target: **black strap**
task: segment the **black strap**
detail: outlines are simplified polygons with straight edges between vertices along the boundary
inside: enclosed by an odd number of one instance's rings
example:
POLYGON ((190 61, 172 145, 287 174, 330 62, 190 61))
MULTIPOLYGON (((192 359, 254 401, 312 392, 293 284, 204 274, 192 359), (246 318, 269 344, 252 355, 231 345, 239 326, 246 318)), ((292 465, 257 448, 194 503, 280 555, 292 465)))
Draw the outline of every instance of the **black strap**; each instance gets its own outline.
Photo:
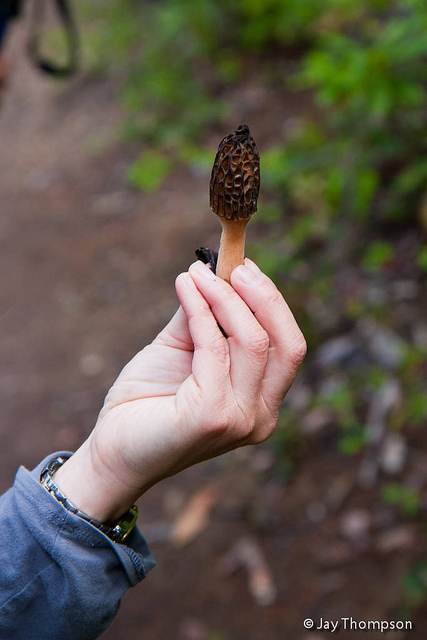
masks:
POLYGON ((62 24, 67 43, 68 53, 68 59, 67 63, 63 65, 59 65, 52 61, 42 57, 40 53, 40 43, 45 11, 45 4, 44 0, 36 0, 33 4, 33 12, 28 43, 28 52, 30 57, 36 66, 45 73, 57 77, 67 77, 73 74, 78 70, 79 60, 79 40, 77 27, 72 10, 67 0, 54 0, 58 14, 62 24))

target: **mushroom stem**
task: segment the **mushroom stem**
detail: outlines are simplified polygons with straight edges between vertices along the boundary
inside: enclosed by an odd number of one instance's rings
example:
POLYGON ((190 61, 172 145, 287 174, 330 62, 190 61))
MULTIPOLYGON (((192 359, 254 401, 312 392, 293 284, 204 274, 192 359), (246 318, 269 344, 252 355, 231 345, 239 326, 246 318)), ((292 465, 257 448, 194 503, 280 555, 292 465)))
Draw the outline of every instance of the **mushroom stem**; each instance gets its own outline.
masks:
POLYGON ((230 283, 230 277, 233 270, 238 266, 244 263, 245 251, 246 227, 249 219, 243 220, 236 220, 220 217, 220 221, 222 226, 222 230, 216 273, 219 277, 230 283))

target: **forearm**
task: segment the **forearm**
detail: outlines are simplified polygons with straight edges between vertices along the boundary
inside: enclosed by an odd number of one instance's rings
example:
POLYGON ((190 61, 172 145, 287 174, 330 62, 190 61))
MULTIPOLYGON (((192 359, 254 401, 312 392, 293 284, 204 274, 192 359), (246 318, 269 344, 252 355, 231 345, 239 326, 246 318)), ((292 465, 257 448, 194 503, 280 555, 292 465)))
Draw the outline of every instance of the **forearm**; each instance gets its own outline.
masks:
POLYGON ((31 473, 21 467, 12 488, 0 498, 0 562, 2 566, 0 584, 0 636, 23 640, 38 639, 45 636, 84 640, 95 638, 112 622, 117 611, 120 599, 128 588, 138 583, 155 564, 145 541, 136 529, 127 541, 127 546, 115 544, 95 528, 65 510, 38 482, 42 464, 31 473))

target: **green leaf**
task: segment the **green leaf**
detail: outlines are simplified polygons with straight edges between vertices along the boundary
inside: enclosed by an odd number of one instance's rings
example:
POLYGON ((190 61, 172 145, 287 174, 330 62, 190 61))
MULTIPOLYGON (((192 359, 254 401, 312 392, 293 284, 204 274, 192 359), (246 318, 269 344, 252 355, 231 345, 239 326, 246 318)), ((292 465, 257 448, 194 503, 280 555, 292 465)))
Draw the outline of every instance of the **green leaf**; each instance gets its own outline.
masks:
POLYGON ((390 243, 383 241, 379 241, 371 244, 371 245, 363 257, 362 262, 363 268, 368 271, 375 272, 380 270, 394 258, 394 251, 392 246, 390 243))
POLYGON ((424 422, 427 416, 427 392, 423 391, 419 391, 408 395, 406 399, 407 415, 407 419, 411 422, 418 423, 420 424, 424 422))
POLYGON ((418 606, 426 600, 427 596, 427 565, 422 562, 419 566, 407 572, 402 578, 402 586, 405 596, 408 601, 409 606, 414 607, 418 606))
POLYGON ((142 152, 134 164, 129 170, 127 176, 130 183, 139 188, 146 193, 152 193, 156 191, 170 172, 174 163, 171 158, 165 154, 158 151, 147 150, 142 152))
POLYGON ((354 455, 360 452, 365 445, 367 441, 365 430, 360 429, 360 430, 351 432, 341 437, 339 443, 339 448, 342 453, 349 456, 354 455))
POLYGON ((420 496, 416 489, 402 485, 398 483, 388 483, 383 489, 382 494, 383 500, 389 504, 399 506, 403 514, 408 517, 412 517, 416 516, 419 510, 421 502, 420 496))
POLYGON ((420 268, 427 272, 427 247, 423 247, 419 252, 417 258, 417 263, 420 268))

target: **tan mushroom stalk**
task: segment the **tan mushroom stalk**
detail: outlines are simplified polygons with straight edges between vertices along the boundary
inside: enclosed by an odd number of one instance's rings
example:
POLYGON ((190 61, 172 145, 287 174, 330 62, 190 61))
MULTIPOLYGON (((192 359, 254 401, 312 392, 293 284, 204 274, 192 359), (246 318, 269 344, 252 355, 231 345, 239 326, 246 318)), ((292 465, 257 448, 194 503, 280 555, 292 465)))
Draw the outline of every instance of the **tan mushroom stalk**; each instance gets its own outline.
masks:
POLYGON ((224 137, 218 148, 213 167, 210 184, 210 206, 213 212, 219 216, 222 227, 222 231, 216 271, 217 275, 228 282, 234 268, 243 263, 245 254, 246 226, 251 216, 256 212, 260 183, 260 173, 259 154, 258 150, 247 125, 241 125, 237 130, 224 137))

